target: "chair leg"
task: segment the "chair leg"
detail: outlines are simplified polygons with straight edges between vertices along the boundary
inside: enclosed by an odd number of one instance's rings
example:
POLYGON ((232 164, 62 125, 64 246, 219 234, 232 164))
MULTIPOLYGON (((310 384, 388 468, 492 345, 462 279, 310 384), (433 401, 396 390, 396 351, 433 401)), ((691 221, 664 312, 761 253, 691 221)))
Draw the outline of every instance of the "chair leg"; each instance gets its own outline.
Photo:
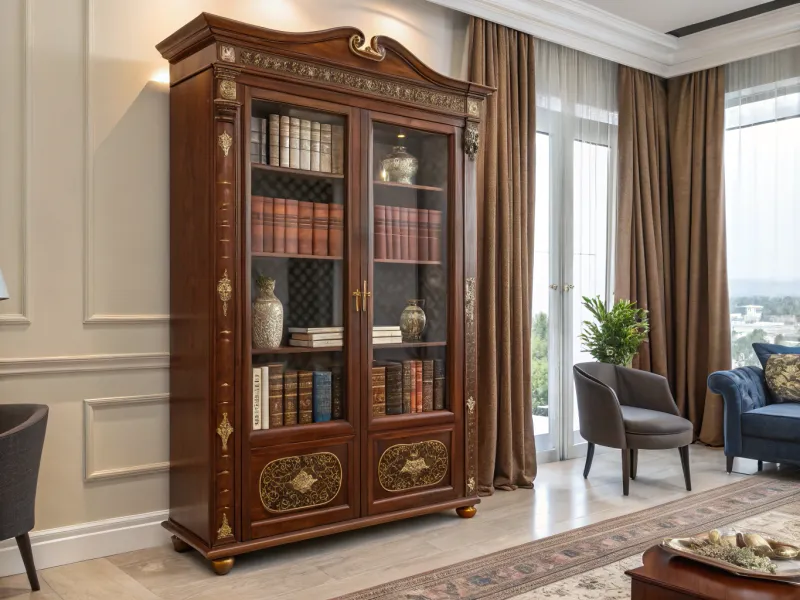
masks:
POLYGON ((692 487, 691 486, 690 461, 689 450, 689 445, 679 448, 680 457, 687 491, 691 491, 692 487))
POLYGON ((726 470, 728 474, 732 473, 734 461, 734 457, 732 456, 726 456, 726 470))
POLYGON ((630 463, 630 453, 628 449, 622 449, 621 453, 622 457, 622 467, 623 489, 623 495, 628 497, 629 493, 630 463))
POLYGON ((32 591, 40 591, 40 586, 37 574, 35 567, 29 535, 26 533, 15 538, 24 564, 32 591))
POLYGON ((630 458, 631 462, 630 465, 630 479, 635 480, 637 475, 638 461, 638 449, 630 449, 630 458))
POLYGON ((589 442, 587 449, 586 461, 584 470, 583 475, 585 479, 587 479, 591 468, 595 447, 594 443, 589 442))
POLYGON ((759 460, 758 463, 757 469, 760 473, 763 469, 763 461, 759 460))

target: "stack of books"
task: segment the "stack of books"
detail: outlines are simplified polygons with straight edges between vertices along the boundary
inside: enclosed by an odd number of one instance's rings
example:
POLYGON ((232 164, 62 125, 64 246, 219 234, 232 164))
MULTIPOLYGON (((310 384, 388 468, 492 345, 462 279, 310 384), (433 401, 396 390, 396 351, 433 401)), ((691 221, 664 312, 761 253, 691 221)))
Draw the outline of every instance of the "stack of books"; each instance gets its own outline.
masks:
POLYGON ((430 360, 374 361, 372 369, 372 416, 379 416, 426 412, 445 409, 446 400, 445 361, 440 359, 430 360))
POLYGON ((290 335, 289 346, 313 348, 334 347, 341 347, 343 343, 344 327, 296 328, 291 326, 288 329, 290 335))
POLYGON ((255 253, 270 253, 292 255, 343 257, 343 232, 344 206, 340 204, 329 204, 259 196, 254 195, 251 201, 251 250, 255 253))
POLYGON ((377 345, 398 344, 402 343, 402 335, 399 326, 375 326, 373 329, 373 345, 377 345))
POLYGON ((376 259, 405 260, 425 262, 441 262, 442 211, 376 205, 374 213, 374 243, 376 259))
POLYGON ((270 114, 268 118, 251 117, 250 153, 252 163, 337 174, 343 174, 344 150, 344 126, 327 124, 309 120, 275 114, 270 114))

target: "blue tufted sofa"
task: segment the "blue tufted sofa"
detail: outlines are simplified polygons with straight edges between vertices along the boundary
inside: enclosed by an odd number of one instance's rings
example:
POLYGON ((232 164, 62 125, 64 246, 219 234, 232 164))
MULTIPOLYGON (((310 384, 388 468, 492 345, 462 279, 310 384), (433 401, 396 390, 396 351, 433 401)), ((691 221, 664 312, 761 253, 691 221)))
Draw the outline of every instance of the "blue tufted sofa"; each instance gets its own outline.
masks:
POLYGON ((739 457, 759 460, 759 471, 763 461, 778 463, 800 463, 800 403, 773 403, 761 368, 748 366, 726 371, 715 372, 708 377, 708 385, 712 392, 722 395, 725 407, 724 438, 728 474, 732 471, 734 458, 739 457))

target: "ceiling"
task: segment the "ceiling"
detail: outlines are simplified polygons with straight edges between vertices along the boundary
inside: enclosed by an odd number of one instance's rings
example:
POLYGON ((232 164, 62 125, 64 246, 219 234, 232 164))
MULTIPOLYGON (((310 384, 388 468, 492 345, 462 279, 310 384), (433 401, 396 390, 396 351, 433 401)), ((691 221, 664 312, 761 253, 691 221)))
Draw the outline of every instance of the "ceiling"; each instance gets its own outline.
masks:
POLYGON ((689 25, 694 24, 765 3, 770 0, 582 0, 586 3, 654 30, 664 33, 689 25))

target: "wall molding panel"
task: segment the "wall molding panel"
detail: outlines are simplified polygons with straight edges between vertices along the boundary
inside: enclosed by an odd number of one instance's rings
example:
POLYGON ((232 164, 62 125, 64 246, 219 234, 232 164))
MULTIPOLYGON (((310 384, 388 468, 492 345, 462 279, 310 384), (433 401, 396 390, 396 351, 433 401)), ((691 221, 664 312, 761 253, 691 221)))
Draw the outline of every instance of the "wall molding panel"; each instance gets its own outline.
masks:
POLYGON ((116 354, 83 355, 25 358, 0 359, 0 377, 52 374, 68 374, 73 373, 118 371, 129 370, 168 369, 170 356, 166 351, 160 353, 116 354))
POLYGON ((169 394, 158 394, 156 395, 145 395, 88 399, 84 400, 84 481, 88 482, 164 472, 169 469, 170 461, 164 461, 124 467, 97 469, 95 430, 95 413, 99 410, 104 410, 133 405, 150 404, 166 404, 169 400, 169 394))

